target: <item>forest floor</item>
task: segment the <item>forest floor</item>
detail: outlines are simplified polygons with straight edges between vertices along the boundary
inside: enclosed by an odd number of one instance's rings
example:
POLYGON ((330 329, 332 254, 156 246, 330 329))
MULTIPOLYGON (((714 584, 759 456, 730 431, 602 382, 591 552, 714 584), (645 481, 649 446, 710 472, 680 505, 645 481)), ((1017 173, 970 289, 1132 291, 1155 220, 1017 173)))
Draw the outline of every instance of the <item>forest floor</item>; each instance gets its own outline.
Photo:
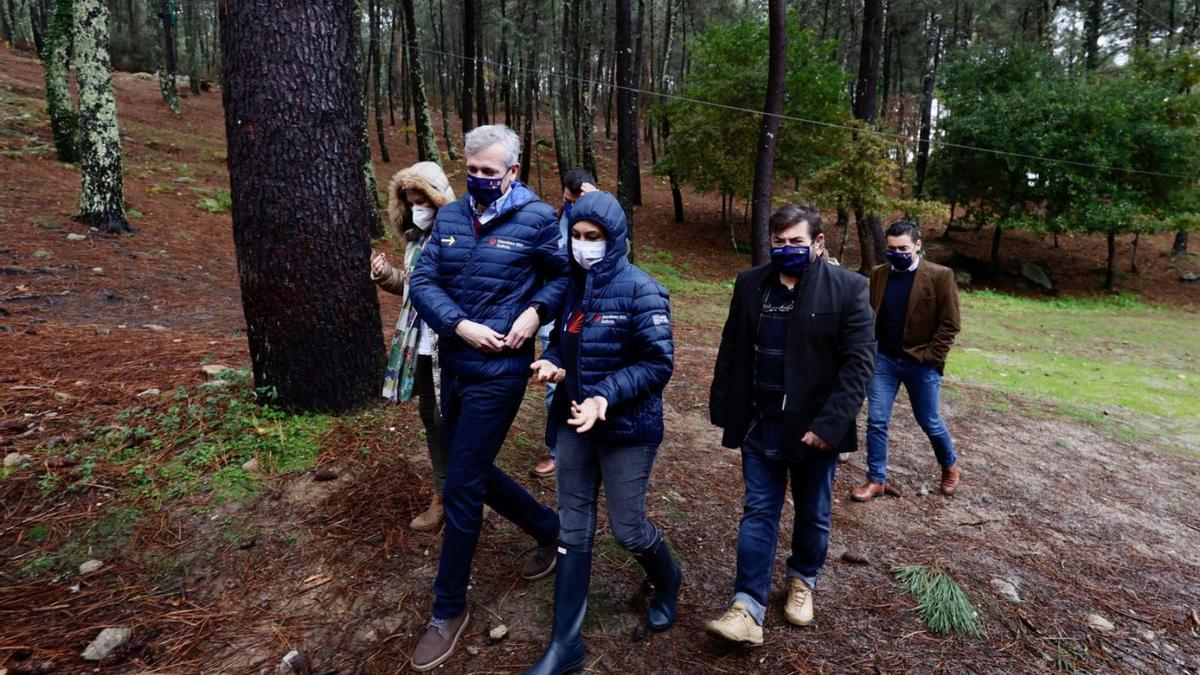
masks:
MULTIPOLYGON (((0 475, 0 674, 92 671, 78 655, 105 626, 131 626, 134 637, 99 667, 102 672, 269 673, 290 649, 305 654, 315 673, 400 672, 429 610, 440 537, 406 528, 430 498, 425 453, 415 406, 380 405, 350 416, 292 415, 253 405, 227 199, 220 93, 184 98, 179 118, 162 106, 155 81, 144 75, 115 74, 125 160, 125 190, 136 233, 118 238, 91 232, 71 221, 78 193, 78 170, 54 160, 37 61, 2 51, 0 67, 0 453, 15 457, 0 475), (103 565, 83 574, 78 566, 91 559, 103 565)), ((937 465, 903 401, 897 406, 891 480, 902 494, 863 505, 845 498, 864 475, 861 451, 836 476, 830 556, 816 595, 817 625, 799 630, 783 620, 778 587, 769 610, 765 647, 747 650, 717 644, 701 628, 729 602, 741 499, 739 453, 723 449, 705 414, 708 385, 732 278, 746 261, 732 250, 715 198, 685 193, 687 223, 671 223, 669 190, 647 171, 635 228, 640 262, 671 287, 676 318, 677 370, 667 390, 666 435, 653 476, 647 509, 667 534, 687 569, 678 623, 662 635, 646 632, 641 571, 613 542, 602 515, 586 633, 592 672, 1200 672, 1200 515, 1191 493, 1200 475, 1197 285, 1176 281, 1197 259, 1168 257, 1169 237, 1143 238, 1140 275, 1122 275, 1118 297, 1098 292, 1105 245, 1099 238, 1063 237, 1058 250, 1032 234, 1005 235, 1006 265, 1035 260, 1052 270, 1060 297, 1042 299, 1012 275, 964 298, 964 333, 949 363, 943 411, 962 455, 963 485, 954 499, 936 495, 937 465), (979 609, 984 637, 940 636, 925 629, 891 570, 915 562, 952 573, 979 609)), ((487 518, 472 577, 473 618, 460 648, 441 672, 515 672, 533 662, 546 644, 553 583, 523 583, 515 573, 526 539, 493 513, 487 518), (487 634, 500 623, 509 635, 496 643, 487 634)), ((553 485, 527 476, 543 449, 541 392, 532 387, 499 461, 548 505, 554 502, 553 485)), ((932 258, 985 257, 991 233, 962 233, 932 243, 932 258)), ((394 161, 376 166, 380 180, 415 158, 399 125, 388 130, 394 161)), ((530 184, 554 201, 553 151, 544 147, 530 184)), ((604 184, 611 183, 614 143, 599 141, 604 184)), ((384 325, 394 322, 396 301, 381 294, 384 325)), ((783 515, 781 551, 790 539, 790 506, 783 515)), ((851 241, 843 262, 857 258, 851 241)))

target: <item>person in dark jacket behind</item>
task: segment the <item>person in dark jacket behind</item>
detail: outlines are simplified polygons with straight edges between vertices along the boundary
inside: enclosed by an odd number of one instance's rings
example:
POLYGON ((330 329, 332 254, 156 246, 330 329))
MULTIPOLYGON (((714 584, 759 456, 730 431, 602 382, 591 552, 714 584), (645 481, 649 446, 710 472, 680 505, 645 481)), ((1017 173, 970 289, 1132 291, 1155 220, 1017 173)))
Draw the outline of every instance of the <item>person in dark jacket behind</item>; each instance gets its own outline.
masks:
POLYGON ((735 590, 731 605, 722 617, 707 624, 708 632, 737 643, 762 644, 764 619, 775 555, 779 521, 789 478, 795 506, 791 553, 787 563, 788 590, 784 616, 795 625, 810 625, 813 617, 813 588, 827 553, 833 478, 839 453, 857 449, 856 417, 866 395, 876 356, 873 322, 865 277, 826 262, 819 213, 811 207, 792 204, 781 209, 770 217, 771 263, 746 270, 737 278, 718 353, 710 397, 710 421, 723 429, 723 446, 742 449, 744 508, 739 530, 735 590))
POLYGON ((410 278, 410 293, 420 316, 439 336, 443 427, 449 454, 443 499, 446 520, 432 618, 413 650, 411 667, 419 671, 430 670, 449 658, 470 617, 465 596, 486 503, 535 539, 538 546, 526 559, 520 575, 532 581, 553 571, 559 519, 493 463, 522 402, 534 353, 533 337, 538 327, 560 311, 567 285, 567 257, 560 247, 554 211, 517 179, 520 147, 516 134, 502 124, 475 128, 465 138, 468 195, 439 209, 432 234, 410 278))
POLYGON ((870 273, 871 304, 877 314, 876 333, 879 346, 876 366, 868 397, 867 444, 867 481, 851 493, 852 500, 862 502, 869 501, 885 493, 889 436, 888 430, 894 402, 901 383, 907 390, 915 418, 929 440, 941 469, 940 491, 947 496, 954 496, 959 484, 959 468, 952 438, 939 413, 941 384, 945 363, 960 326, 959 298, 953 270, 924 259, 918 255, 922 247, 919 229, 912 221, 898 221, 887 227, 886 236, 888 264, 877 266, 870 273))
POLYGON ((555 605, 551 643, 542 657, 528 672, 542 675, 572 672, 583 668, 586 653, 580 632, 586 608, 599 487, 602 483, 607 497, 609 524, 616 541, 642 565, 655 589, 648 613, 650 628, 663 631, 673 623, 682 575, 660 530, 644 516, 648 479, 663 433, 663 390, 673 371, 673 346, 668 293, 659 283, 627 260, 627 220, 617 200, 607 192, 589 192, 576 201, 570 216, 572 275, 563 312, 543 358, 530 365, 537 381, 557 383, 546 435, 557 440, 557 490, 561 525, 555 588, 555 605))

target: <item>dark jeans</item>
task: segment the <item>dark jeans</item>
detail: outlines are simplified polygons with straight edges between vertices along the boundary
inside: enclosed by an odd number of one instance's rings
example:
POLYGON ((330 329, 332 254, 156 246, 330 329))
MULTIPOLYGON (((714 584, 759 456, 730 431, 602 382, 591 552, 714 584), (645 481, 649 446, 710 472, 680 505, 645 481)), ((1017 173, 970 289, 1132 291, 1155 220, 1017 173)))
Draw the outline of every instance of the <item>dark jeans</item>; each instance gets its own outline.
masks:
POLYGON ((953 447, 953 441, 939 414, 941 377, 936 368, 905 359, 898 359, 880 352, 877 356, 876 368, 868 393, 867 452, 868 480, 881 484, 886 481, 888 448, 888 429, 894 403, 900 384, 904 385, 908 393, 916 420, 929 439, 941 467, 952 467, 957 460, 953 447))
POLYGON ((418 399, 418 409, 425 431, 432 471, 432 478, 435 491, 440 494, 444 488, 446 477, 447 451, 442 432, 442 423, 435 391, 433 375, 433 357, 429 355, 417 355, 414 382, 414 389, 418 399))
POLYGON ((790 476, 794 506, 794 515, 791 554, 787 561, 787 576, 802 579, 810 588, 815 586, 816 578, 826 559, 830 523, 832 485, 837 463, 837 453, 813 453, 803 461, 795 462, 768 458, 762 451, 747 445, 742 448, 743 481, 745 490, 744 505, 737 545, 737 567, 734 601, 743 601, 752 615, 761 626, 764 620, 778 538, 779 521, 790 476))
POLYGON ((560 545, 573 552, 591 552, 597 517, 597 500, 601 483, 605 489, 610 527, 618 545, 634 554, 653 549, 661 538, 659 531, 645 516, 645 500, 649 477, 657 452, 656 445, 614 445, 582 437, 571 427, 564 426, 557 434, 557 490, 561 529, 559 537, 560 545))
POLYGON ((526 378, 498 378, 483 382, 465 383, 443 368, 442 404, 444 425, 449 452, 446 481, 443 496, 446 519, 439 570, 435 585, 434 617, 441 620, 456 617, 464 610, 471 565, 480 533, 484 503, 514 523, 544 547, 553 544, 558 538, 558 516, 536 500, 493 463, 521 404, 526 385, 526 378))

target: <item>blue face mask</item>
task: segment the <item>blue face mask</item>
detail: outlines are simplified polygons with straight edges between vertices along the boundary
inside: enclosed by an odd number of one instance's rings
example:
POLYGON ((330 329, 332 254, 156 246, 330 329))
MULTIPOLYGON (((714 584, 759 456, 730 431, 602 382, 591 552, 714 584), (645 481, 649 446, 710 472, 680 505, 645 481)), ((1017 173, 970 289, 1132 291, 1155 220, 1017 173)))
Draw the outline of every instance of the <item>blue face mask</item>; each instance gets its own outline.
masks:
POLYGON ((907 252, 900 252, 888 251, 884 255, 895 271, 906 271, 911 267, 913 260, 913 253, 907 252))
POLYGON ((502 186, 504 177, 503 175, 497 178, 486 178, 467 175, 467 190, 477 204, 488 205, 494 202, 501 197, 503 193, 502 186))
POLYGON ((783 246, 771 248, 771 260, 777 270, 789 276, 796 277, 801 276, 811 263, 811 246, 783 246))

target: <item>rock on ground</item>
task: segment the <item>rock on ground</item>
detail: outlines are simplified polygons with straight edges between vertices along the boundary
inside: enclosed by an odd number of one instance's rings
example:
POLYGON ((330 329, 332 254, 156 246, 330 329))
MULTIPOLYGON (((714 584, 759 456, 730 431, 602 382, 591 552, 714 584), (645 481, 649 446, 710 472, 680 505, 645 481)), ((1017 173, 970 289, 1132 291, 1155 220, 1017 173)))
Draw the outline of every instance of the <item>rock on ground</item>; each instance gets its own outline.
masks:
POLYGON ((110 627, 103 629, 81 654, 82 658, 89 661, 101 661, 116 648, 129 640, 133 631, 127 627, 110 627))

